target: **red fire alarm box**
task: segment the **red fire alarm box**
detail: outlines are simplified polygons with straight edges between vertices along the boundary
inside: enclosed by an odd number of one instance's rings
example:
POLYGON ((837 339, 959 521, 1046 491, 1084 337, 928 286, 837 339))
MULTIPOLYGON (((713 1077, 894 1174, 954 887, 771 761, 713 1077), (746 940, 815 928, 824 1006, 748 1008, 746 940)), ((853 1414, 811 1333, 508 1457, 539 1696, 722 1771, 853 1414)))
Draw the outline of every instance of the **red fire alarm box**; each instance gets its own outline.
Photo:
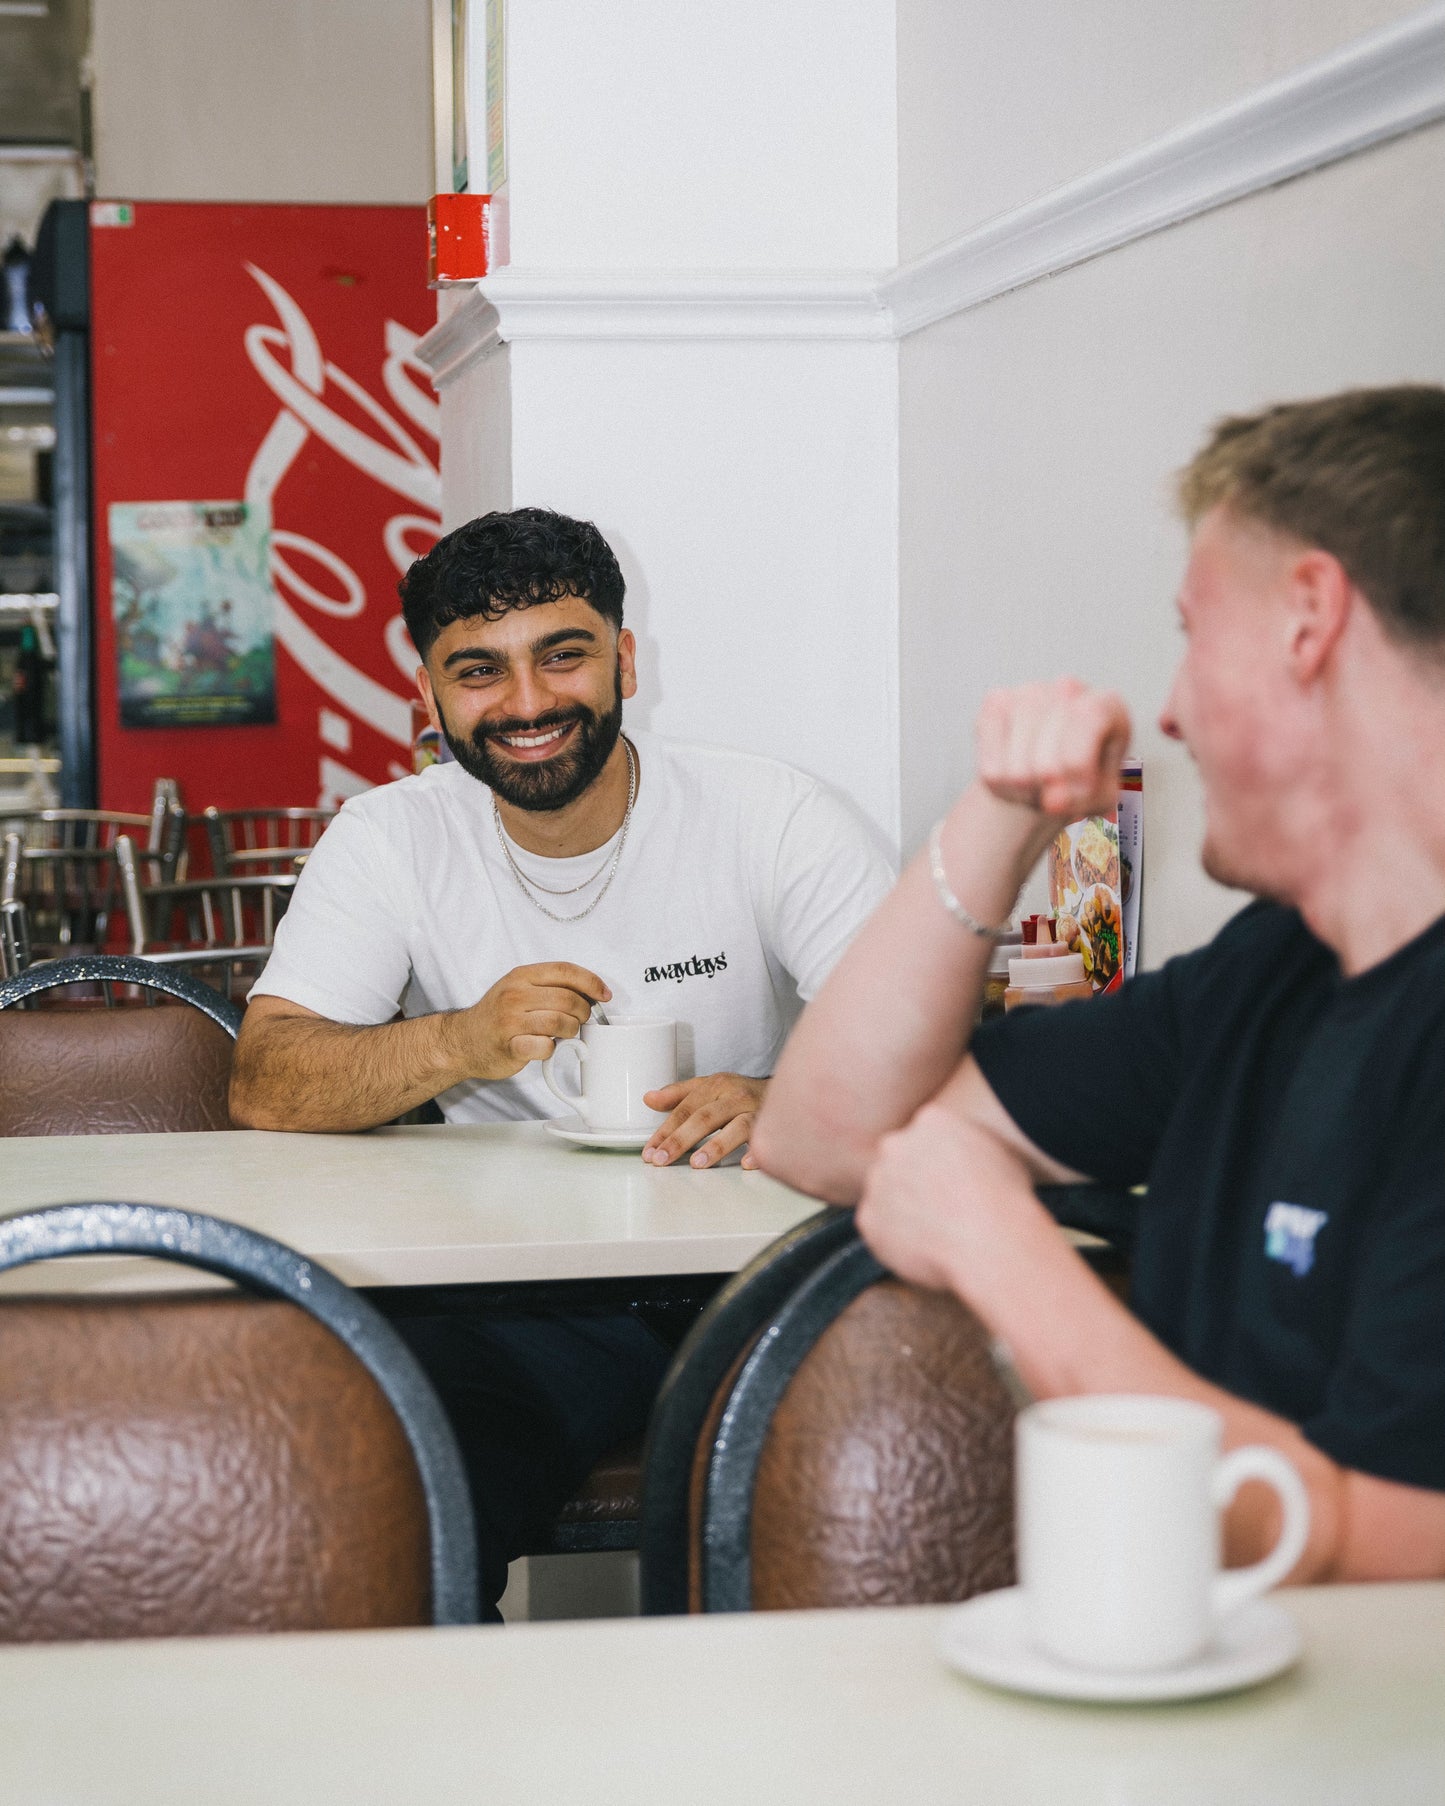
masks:
POLYGON ((450 193, 433 195, 427 205, 428 243, 428 286, 435 288, 479 280, 488 273, 491 246, 492 198, 489 194, 450 193))

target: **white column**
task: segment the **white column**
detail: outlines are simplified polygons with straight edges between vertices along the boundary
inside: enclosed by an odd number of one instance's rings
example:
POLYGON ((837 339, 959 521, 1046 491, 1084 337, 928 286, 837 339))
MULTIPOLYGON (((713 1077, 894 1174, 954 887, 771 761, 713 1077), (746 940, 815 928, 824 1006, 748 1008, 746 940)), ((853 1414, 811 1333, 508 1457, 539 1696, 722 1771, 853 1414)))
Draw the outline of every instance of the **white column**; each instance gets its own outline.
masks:
POLYGON ((876 282, 897 261, 893 0, 742 0, 724 9, 646 0, 625 8, 589 7, 572 0, 510 0, 507 17, 507 141, 511 264, 458 301, 424 345, 443 399, 442 469, 449 525, 489 507, 536 503, 595 520, 618 552, 628 583, 628 619, 640 638, 642 681, 634 718, 655 730, 777 754, 840 785, 894 842, 899 825, 897 704, 897 354, 876 282))

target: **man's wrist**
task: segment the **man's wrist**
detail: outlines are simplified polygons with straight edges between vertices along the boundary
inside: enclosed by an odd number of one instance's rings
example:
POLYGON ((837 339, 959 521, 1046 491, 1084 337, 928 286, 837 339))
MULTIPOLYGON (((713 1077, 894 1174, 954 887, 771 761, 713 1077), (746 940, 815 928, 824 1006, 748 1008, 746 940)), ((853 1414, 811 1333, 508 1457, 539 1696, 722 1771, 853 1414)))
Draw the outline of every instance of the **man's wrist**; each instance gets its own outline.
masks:
POLYGON ((1022 886, 1055 833, 1053 822, 1032 808, 1001 800, 977 782, 961 795, 942 823, 940 844, 947 884, 972 915, 982 922, 1000 922, 1012 911, 1022 886))
POLYGON ((465 1033, 467 1010, 438 1012, 429 1019, 433 1027, 432 1046, 433 1071, 430 1075, 441 1091, 469 1079, 486 1079, 491 1075, 477 1069, 478 1063, 469 1058, 469 1039, 465 1033))

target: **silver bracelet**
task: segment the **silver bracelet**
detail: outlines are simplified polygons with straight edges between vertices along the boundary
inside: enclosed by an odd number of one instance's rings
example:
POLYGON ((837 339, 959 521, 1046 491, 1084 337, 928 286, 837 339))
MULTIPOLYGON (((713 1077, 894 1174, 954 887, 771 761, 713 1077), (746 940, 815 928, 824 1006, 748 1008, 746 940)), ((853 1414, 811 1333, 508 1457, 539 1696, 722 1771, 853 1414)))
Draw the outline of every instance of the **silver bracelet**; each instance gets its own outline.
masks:
POLYGON ((941 842, 943 823, 941 819, 933 826, 928 839, 928 848, 931 877, 935 891, 942 906, 960 925, 979 938, 996 941, 1011 930, 1011 919, 997 926, 983 925, 971 914, 950 888, 944 866, 941 842))

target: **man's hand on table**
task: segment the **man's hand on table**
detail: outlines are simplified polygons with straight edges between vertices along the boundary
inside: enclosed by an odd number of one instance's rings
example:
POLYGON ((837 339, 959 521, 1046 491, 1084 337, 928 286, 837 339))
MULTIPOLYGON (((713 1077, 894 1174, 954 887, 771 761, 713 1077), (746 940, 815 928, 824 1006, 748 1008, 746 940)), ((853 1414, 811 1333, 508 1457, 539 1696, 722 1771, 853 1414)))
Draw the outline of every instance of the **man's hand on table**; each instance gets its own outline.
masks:
POLYGON ((549 1059, 559 1041, 575 1037, 590 1015, 593 1004, 611 999, 611 990, 599 976, 568 962, 551 962, 515 968, 496 982, 475 1004, 451 1017, 451 1031, 458 1057, 470 1078, 496 1080, 511 1077, 531 1062, 549 1059))
MULTIPOLYGON (((649 1108, 671 1112, 642 1150, 643 1161, 658 1165, 670 1164, 695 1147, 690 1163, 696 1169, 716 1165, 727 1155, 750 1140, 754 1120, 769 1081, 726 1072, 685 1080, 646 1094, 643 1099, 649 1108)), ((755 1165, 750 1154, 744 1156, 743 1166, 750 1169, 755 1165)))

